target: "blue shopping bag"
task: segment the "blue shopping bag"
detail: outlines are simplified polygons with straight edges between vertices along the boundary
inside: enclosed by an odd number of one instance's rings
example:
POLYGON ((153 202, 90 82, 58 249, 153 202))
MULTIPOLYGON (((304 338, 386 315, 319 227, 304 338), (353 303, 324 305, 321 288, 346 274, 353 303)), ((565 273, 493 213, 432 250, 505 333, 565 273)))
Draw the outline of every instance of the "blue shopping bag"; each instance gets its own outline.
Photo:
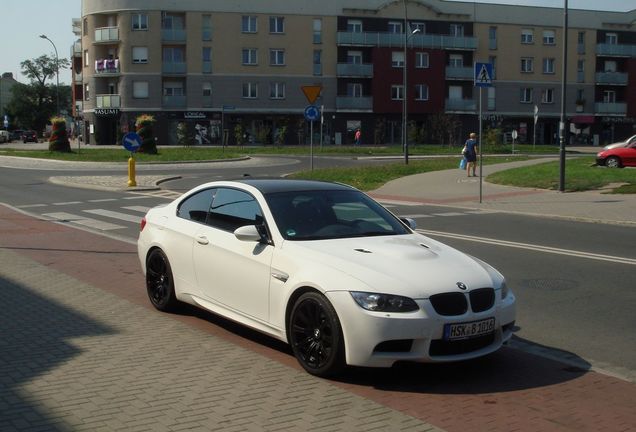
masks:
POLYGON ((463 158, 460 160, 459 169, 465 170, 467 162, 465 158, 463 158))

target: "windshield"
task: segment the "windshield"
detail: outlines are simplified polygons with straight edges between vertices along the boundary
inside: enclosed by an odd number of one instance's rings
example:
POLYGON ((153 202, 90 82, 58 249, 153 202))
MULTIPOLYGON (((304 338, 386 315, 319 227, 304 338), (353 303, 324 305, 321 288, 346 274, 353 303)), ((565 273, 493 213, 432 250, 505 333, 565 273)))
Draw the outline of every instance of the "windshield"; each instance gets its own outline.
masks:
POLYGON ((312 240, 406 234, 410 233, 400 221, 379 204, 357 190, 319 190, 317 191, 296 191, 272 193, 265 196, 278 228, 282 236, 287 240, 312 240))

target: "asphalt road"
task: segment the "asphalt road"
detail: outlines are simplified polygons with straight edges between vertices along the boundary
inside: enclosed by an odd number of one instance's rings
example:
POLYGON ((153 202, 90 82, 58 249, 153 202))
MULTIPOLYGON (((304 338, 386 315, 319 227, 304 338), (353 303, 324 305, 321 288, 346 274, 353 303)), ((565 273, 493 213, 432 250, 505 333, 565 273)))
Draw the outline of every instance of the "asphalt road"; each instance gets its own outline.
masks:
MULTIPOLYGON (((504 273, 518 298, 518 323, 517 341, 548 347, 551 354, 581 361, 616 374, 634 376, 636 369, 636 317, 633 312, 636 308, 636 292, 633 287, 635 265, 608 261, 598 255, 635 258, 636 233, 629 227, 555 220, 497 213, 474 213, 465 210, 435 206, 390 206, 396 214, 416 218, 419 227, 434 237, 488 262, 504 273), (547 248, 559 248, 558 253, 547 248)), ((169 194, 112 192, 70 188, 48 183, 47 178, 53 175, 72 175, 74 171, 59 169, 54 172, 34 169, 22 170, 3 168, 0 172, 0 201, 30 213, 65 220, 70 224, 134 242, 137 236, 138 222, 146 208, 168 201, 169 194), (85 225, 93 220, 102 221, 101 227, 85 225)), ((182 192, 197 184, 214 179, 239 177, 246 173, 253 176, 280 175, 308 167, 308 159, 286 158, 259 158, 259 163, 222 163, 211 166, 149 167, 140 170, 159 170, 180 175, 181 179, 163 184, 164 189, 182 192)), ((315 166, 348 165, 362 162, 336 158, 315 160, 315 166)), ((118 170, 93 168, 82 170, 82 176, 96 170, 101 176, 118 170)))

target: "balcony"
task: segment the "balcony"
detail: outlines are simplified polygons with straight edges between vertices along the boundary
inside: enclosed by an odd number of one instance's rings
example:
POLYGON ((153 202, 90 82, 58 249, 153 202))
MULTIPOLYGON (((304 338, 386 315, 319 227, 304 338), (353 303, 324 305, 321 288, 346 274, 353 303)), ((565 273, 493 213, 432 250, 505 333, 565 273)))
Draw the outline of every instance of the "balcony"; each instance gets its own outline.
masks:
POLYGON ((175 75, 181 75, 186 74, 186 70, 187 70, 185 62, 165 62, 165 60, 162 64, 162 71, 164 74, 175 75))
POLYGON ((120 72, 120 65, 118 59, 99 59, 95 61, 95 75, 107 76, 118 75, 120 72))
POLYGON ((360 64, 338 63, 337 66, 337 77, 345 77, 368 78, 373 78, 373 64, 360 64))
POLYGON ((162 100, 164 108, 186 108, 186 95, 178 95, 166 96, 164 95, 162 100))
MULTIPOLYGON (((337 45, 351 46, 404 47, 404 34, 396 33, 366 32, 337 32, 337 45)), ((463 37, 446 35, 416 34, 409 37, 408 46, 414 48, 454 49, 467 50, 476 50, 478 41, 476 37, 463 37)))
POLYGON ((72 46, 70 56, 78 58, 77 57, 81 58, 82 56, 82 48, 81 43, 80 41, 76 41, 72 46))
POLYGON ((446 66, 446 79, 474 80, 474 71, 472 67, 446 66))
POLYGON ((186 29, 162 29, 161 34, 162 32, 162 41, 169 42, 186 42, 186 29))
POLYGON ((476 101, 472 99, 445 99, 445 107, 446 111, 462 111, 475 112, 477 108, 476 107, 476 101))
POLYGON ((76 84, 81 84, 83 81, 83 77, 82 73, 73 73, 73 83, 76 84))
POLYGON ((636 45, 630 45, 608 44, 597 44, 596 49, 596 54, 603 56, 629 57, 636 57, 636 45))
POLYGON ((202 64, 202 73, 208 74, 212 73, 212 62, 210 61, 203 61, 202 64))
POLYGON ((619 72, 597 72, 595 78, 597 84, 618 85, 628 85, 628 74, 619 72))
POLYGON ((119 31, 118 27, 103 27, 95 29, 95 34, 94 43, 110 43, 119 41, 119 31))
POLYGON ((596 102, 595 105, 595 114, 607 114, 626 115, 627 109, 627 103, 618 103, 596 102))
POLYGON ((339 110, 372 110, 373 104, 373 97, 363 97, 341 96, 336 97, 336 108, 339 110))
POLYGON ((109 94, 105 95, 96 95, 96 108, 120 108, 121 101, 120 100, 120 95, 114 94, 109 94))

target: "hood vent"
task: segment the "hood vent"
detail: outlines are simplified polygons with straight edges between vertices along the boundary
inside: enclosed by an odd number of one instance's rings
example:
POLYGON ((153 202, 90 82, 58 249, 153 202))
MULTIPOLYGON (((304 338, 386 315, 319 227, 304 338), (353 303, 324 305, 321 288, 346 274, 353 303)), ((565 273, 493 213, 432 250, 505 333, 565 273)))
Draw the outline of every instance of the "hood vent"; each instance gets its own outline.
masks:
POLYGON ((428 245, 421 243, 419 245, 427 249, 431 249, 430 248, 428 245))
POLYGON ((353 250, 355 250, 355 251, 363 253, 367 253, 369 254, 373 252, 367 249, 361 248, 357 248, 353 250))

